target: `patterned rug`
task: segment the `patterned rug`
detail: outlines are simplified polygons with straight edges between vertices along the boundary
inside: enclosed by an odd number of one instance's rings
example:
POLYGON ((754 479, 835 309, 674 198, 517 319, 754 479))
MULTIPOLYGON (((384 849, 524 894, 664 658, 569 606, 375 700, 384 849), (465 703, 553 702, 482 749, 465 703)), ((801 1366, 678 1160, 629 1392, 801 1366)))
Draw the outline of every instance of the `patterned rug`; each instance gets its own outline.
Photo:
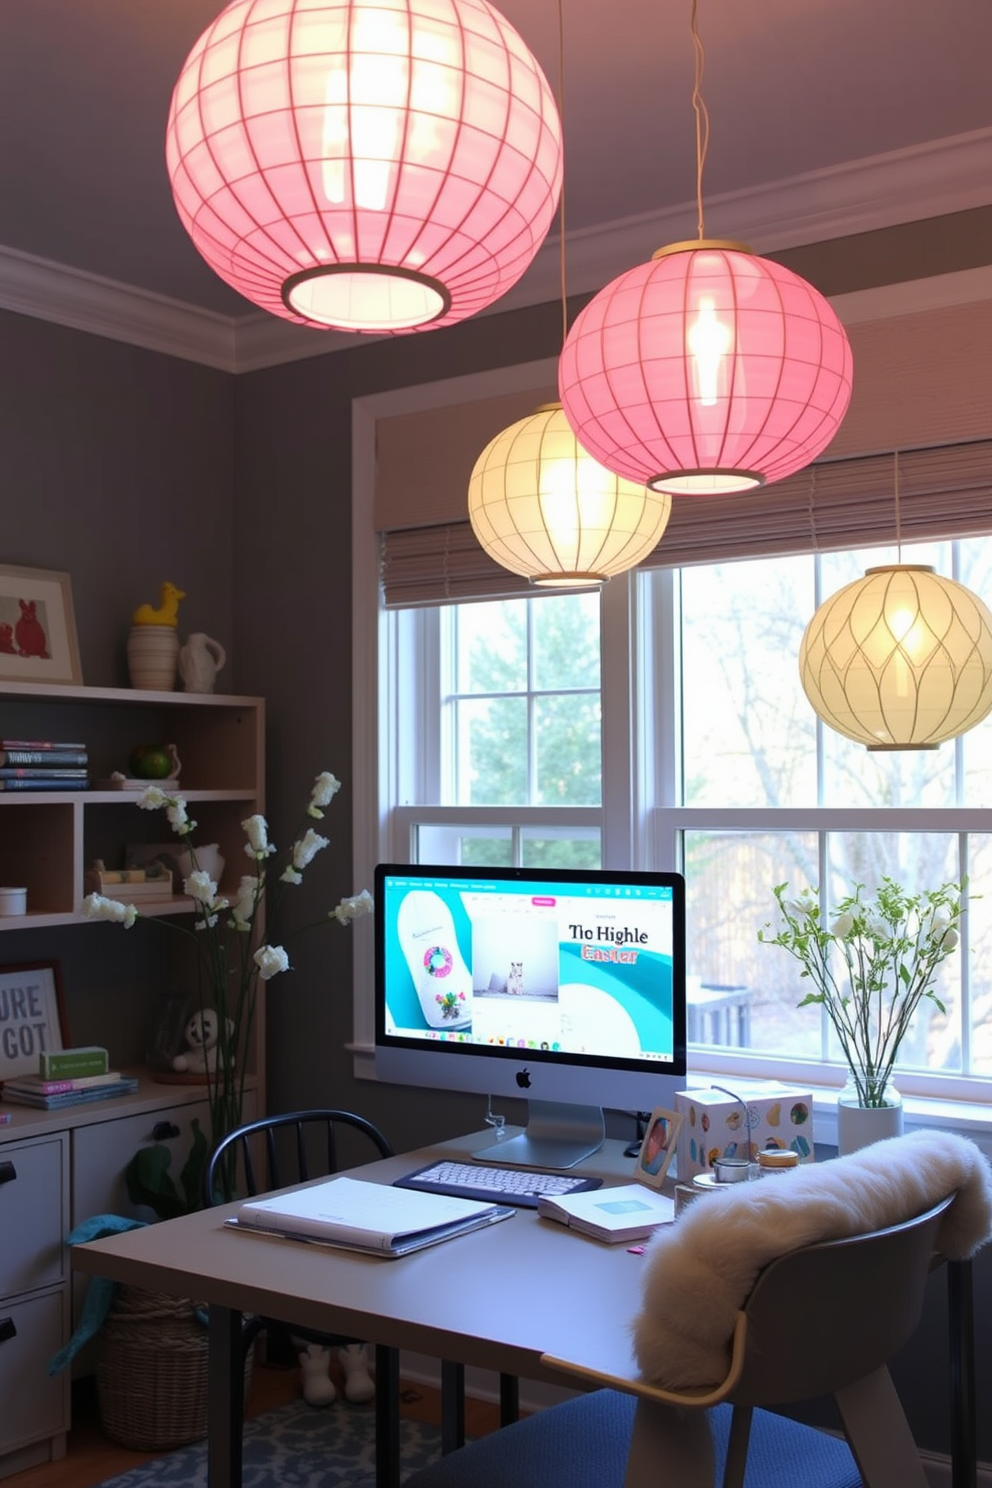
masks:
MULTIPOLYGON (((246 1422, 243 1443, 243 1488, 342 1488, 374 1488, 375 1450, 375 1413, 338 1400, 328 1407, 317 1410, 298 1400, 246 1422)), ((103 1483, 99 1488, 207 1488, 207 1444, 198 1443, 131 1469, 103 1483)), ((440 1455, 440 1432, 431 1426, 405 1420, 401 1424, 401 1462, 403 1478, 434 1460, 440 1455)))

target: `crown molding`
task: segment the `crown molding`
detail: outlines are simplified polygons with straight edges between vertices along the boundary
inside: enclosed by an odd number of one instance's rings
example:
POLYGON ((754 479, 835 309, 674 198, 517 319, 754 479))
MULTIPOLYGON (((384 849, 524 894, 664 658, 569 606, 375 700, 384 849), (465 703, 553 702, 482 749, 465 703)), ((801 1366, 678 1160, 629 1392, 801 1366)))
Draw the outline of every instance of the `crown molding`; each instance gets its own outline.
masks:
MULTIPOLYGON (((710 234, 744 240, 758 252, 773 252, 992 204, 992 127, 711 198, 707 203, 707 227, 710 234)), ((192 361, 231 373, 242 373, 354 347, 378 338, 312 330, 254 310, 241 317, 227 317, 0 245, 0 308, 192 361)), ((568 287, 571 294, 591 293, 632 265, 646 260, 659 244, 695 237, 696 205, 692 202, 568 234, 568 287)), ((524 277, 484 314, 500 313, 558 299, 562 288, 558 237, 546 240, 524 277)))

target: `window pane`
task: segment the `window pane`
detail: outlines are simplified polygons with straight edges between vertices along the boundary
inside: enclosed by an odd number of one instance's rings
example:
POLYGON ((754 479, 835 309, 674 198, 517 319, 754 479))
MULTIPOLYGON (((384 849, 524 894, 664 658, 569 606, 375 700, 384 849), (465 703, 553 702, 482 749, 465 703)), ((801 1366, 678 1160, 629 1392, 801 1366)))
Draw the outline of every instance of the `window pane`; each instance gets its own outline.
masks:
POLYGON ((523 867, 555 867, 584 870, 589 869, 600 870, 602 863, 600 835, 598 831, 583 831, 579 829, 564 829, 559 833, 550 833, 546 828, 521 833, 521 853, 523 867))
POLYGON ((600 688, 600 598, 598 592, 579 595, 560 595, 547 599, 531 601, 533 636, 533 687, 541 692, 571 688, 600 688))
MULTIPOLYGON (((957 837, 944 833, 830 833, 827 839, 828 883, 828 918, 834 904, 861 883, 869 897, 875 893, 883 877, 889 877, 908 893, 925 892, 957 879, 957 837)), ((962 957, 955 951, 938 967, 933 991, 946 1010, 943 1014, 931 999, 924 998, 900 1046, 897 1068, 961 1070, 961 1042, 960 1037, 962 957)), ((831 1058, 841 1058, 840 1051, 831 1033, 831 1058)))
POLYGON ((815 717, 801 688, 797 661, 803 629, 813 611, 813 559, 800 557, 687 569, 682 571, 682 632, 684 799, 687 805, 768 806, 813 805, 816 801, 815 717))
POLYGON ((458 702, 455 706, 457 763, 456 778, 456 803, 463 805, 511 805, 528 803, 527 698, 497 698, 458 702))
POLYGON ((497 866, 513 866, 513 839, 511 829, 469 827, 428 824, 420 824, 416 830, 416 841, 413 853, 413 861, 425 864, 429 863, 488 867, 497 866))
POLYGON ((502 601, 465 604, 450 608, 455 639, 454 692, 525 692, 527 687, 527 644, 526 601, 502 601))
POLYGON ((599 805, 601 798, 601 724, 599 695, 567 694, 541 697, 535 702, 535 737, 537 774, 535 805, 599 805))
POLYGON ((984 834, 972 834, 969 838, 969 884, 970 905, 967 928, 968 957, 967 968, 973 988, 972 1033, 972 1069, 975 1074, 992 1076, 992 837, 984 834))
POLYGON ((816 880, 817 842, 816 833, 719 833, 693 831, 683 834, 684 864, 687 887, 687 970, 689 986, 690 1026, 702 1043, 729 1042, 784 1057, 815 1059, 821 1058, 821 1021, 818 1009, 797 1007, 805 993, 797 965, 785 951, 759 943, 758 932, 772 921, 776 910, 772 886, 787 880, 798 889, 816 880))

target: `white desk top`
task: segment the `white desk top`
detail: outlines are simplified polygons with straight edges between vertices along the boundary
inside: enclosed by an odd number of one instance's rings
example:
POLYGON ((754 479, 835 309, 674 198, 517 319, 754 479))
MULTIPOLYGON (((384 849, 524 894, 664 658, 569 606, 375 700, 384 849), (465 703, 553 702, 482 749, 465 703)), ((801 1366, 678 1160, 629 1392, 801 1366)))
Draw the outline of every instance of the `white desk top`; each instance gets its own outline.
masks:
MULTIPOLYGON (((223 1220, 238 1207, 234 1203, 72 1248, 72 1267, 78 1271, 316 1327, 483 1368, 563 1383, 540 1363, 543 1352, 622 1377, 635 1376, 628 1325, 639 1307, 643 1258, 618 1245, 606 1245, 521 1209, 507 1222, 392 1261, 223 1228, 223 1220)), ((360 1177, 385 1182, 441 1156, 468 1151, 493 1139, 489 1132, 352 1170, 360 1177)), ((622 1143, 611 1142, 578 1170, 629 1182, 634 1162, 622 1157, 622 1143)))

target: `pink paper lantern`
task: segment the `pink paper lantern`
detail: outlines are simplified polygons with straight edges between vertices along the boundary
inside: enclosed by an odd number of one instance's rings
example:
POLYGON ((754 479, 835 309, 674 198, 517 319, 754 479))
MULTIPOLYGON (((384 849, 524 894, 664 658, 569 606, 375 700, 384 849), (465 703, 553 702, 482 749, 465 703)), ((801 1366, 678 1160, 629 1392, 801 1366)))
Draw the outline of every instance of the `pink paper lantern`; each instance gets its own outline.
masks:
POLYGON ((512 287, 530 265, 554 217, 562 176, 561 124, 547 79, 517 32, 486 0, 232 0, 194 45, 175 86, 167 127, 167 164, 178 212, 196 247, 218 275, 255 305, 297 323, 355 331, 402 332, 453 324, 483 310, 512 287))
POLYGON ((826 299, 796 274, 735 244, 708 241, 673 245, 611 282, 579 313, 566 339, 559 365, 559 394, 569 422, 582 446, 607 468, 632 481, 677 494, 718 495, 748 489, 786 477, 811 462, 831 440, 846 412, 851 393, 852 359, 847 335, 826 299))

